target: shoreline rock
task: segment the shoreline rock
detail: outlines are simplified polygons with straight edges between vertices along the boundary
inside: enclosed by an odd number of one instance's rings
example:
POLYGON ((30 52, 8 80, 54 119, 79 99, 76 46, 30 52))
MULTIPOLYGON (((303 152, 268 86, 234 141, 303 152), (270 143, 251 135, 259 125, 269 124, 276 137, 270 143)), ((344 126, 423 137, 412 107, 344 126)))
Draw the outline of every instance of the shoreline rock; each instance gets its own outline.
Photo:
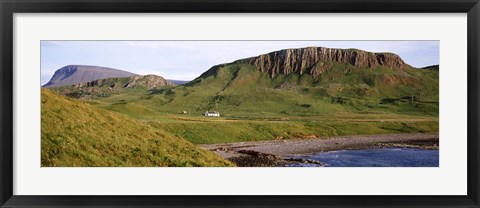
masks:
POLYGON ((393 134, 383 135, 353 136, 337 137, 325 139, 318 138, 316 139, 286 140, 280 141, 276 140, 270 141, 245 142, 207 145, 200 145, 200 146, 216 153, 240 167, 283 167, 293 163, 308 163, 322 166, 320 161, 311 161, 288 158, 289 155, 296 154, 306 154, 331 151, 344 150, 366 149, 373 148, 392 148, 396 147, 401 148, 438 149, 439 149, 439 138, 438 133, 419 133, 417 134, 393 134))

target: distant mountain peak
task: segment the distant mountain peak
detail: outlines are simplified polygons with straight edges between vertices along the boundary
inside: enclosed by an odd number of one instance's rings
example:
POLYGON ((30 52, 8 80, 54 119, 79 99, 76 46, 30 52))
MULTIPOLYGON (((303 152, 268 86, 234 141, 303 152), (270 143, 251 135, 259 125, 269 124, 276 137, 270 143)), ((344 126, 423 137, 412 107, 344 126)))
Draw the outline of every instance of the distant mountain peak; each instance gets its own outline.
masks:
POLYGON ((42 87, 56 87, 63 86, 72 85, 84 82, 88 82, 100 79, 135 76, 136 74, 121 70, 112 68, 98 66, 80 65, 67 65, 57 70, 54 74, 49 82, 42 87))

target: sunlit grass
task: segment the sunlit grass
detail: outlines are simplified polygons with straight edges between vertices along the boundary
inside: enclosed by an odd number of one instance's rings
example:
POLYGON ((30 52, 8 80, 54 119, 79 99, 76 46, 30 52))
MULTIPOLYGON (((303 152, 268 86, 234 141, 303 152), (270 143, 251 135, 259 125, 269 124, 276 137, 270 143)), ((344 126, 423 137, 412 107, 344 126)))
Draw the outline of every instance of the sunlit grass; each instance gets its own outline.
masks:
POLYGON ((41 145, 42 151, 41 163, 43 167, 64 166, 74 166, 117 167, 121 166, 134 167, 142 166, 149 167, 180 166, 230 166, 233 165, 215 154, 197 147, 189 142, 146 123, 121 114, 97 108, 81 101, 71 100, 55 94, 46 89, 42 89, 41 145))

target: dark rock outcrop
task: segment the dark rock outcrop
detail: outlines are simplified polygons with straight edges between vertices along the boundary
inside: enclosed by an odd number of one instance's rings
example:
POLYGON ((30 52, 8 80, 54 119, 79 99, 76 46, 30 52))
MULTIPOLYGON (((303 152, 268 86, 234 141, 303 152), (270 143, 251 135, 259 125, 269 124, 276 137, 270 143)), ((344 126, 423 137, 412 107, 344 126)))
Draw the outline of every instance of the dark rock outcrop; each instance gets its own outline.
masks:
POLYGON ((357 67, 369 68, 384 67, 401 70, 406 69, 411 67, 402 60, 398 55, 391 53, 376 53, 353 49, 336 49, 320 47, 306 47, 308 48, 291 49, 287 49, 273 52, 255 57, 240 60, 235 63, 246 63, 254 65, 258 70, 264 73, 268 73, 272 77, 279 74, 284 75, 295 73, 301 74, 306 73, 316 77, 329 69, 329 63, 335 62, 345 64, 350 64, 357 67))

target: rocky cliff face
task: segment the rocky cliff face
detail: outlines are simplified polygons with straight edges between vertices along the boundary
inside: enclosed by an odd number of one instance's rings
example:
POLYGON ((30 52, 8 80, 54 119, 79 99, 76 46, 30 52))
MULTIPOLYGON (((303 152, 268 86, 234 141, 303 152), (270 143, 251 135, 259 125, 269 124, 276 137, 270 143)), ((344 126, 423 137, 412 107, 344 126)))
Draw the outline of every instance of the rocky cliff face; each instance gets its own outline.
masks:
POLYGON ((315 77, 329 69, 328 63, 333 62, 346 64, 350 64, 357 67, 370 68, 381 67, 379 66, 402 70, 411 67, 402 60, 398 55, 390 53, 376 53, 353 49, 337 49, 318 47, 307 47, 309 48, 291 49, 287 49, 273 52, 255 57, 239 60, 238 62, 253 64, 259 71, 270 74, 273 77, 279 74, 285 75, 293 73, 300 73, 298 74, 308 73, 315 77))

